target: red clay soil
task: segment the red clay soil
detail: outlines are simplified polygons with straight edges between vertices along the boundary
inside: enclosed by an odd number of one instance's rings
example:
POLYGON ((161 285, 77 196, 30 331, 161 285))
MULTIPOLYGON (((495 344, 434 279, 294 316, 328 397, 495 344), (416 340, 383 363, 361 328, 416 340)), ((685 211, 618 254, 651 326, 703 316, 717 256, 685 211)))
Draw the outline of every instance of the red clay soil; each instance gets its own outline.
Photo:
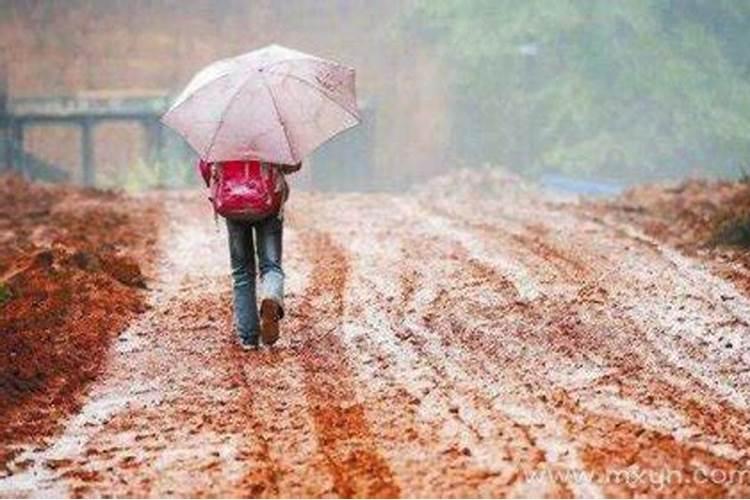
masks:
POLYGON ((669 242, 676 247, 687 250, 691 250, 709 246, 714 243, 726 223, 733 219, 750 213, 750 184, 743 182, 689 180, 674 186, 654 185, 638 186, 627 191, 613 203, 606 203, 607 208, 618 209, 629 216, 632 221, 637 223, 650 235, 669 242))
POLYGON ((142 254, 155 240, 154 230, 157 213, 155 206, 138 206, 137 217, 130 216, 136 201, 116 193, 28 183, 20 177, 7 175, 0 177, 0 197, 4 206, 0 218, 0 421, 0 464, 5 464, 13 452, 13 443, 37 440, 53 433, 64 416, 76 411, 83 391, 100 372, 109 343, 133 316, 144 309, 145 280, 141 270, 142 254))
POLYGON ((699 257, 708 263, 713 272, 733 282, 746 291, 750 291, 750 183, 743 181, 734 182, 728 181, 688 180, 676 185, 645 185, 632 188, 615 200, 584 205, 587 210, 591 209, 625 223, 639 227, 645 234, 686 254, 699 257))
POLYGON ((148 310, 136 318, 108 349, 105 369, 86 392, 85 403, 43 444, 25 442, 0 477, 0 496, 15 497, 528 497, 748 497, 750 491, 750 296, 706 267, 703 260, 662 242, 621 218, 633 211, 565 202, 500 176, 472 186, 459 175, 411 195, 294 192, 285 213, 286 312, 280 341, 271 349, 242 352, 233 332, 226 234, 216 228, 203 193, 160 193, 169 223, 159 235, 157 266, 149 273, 148 310))

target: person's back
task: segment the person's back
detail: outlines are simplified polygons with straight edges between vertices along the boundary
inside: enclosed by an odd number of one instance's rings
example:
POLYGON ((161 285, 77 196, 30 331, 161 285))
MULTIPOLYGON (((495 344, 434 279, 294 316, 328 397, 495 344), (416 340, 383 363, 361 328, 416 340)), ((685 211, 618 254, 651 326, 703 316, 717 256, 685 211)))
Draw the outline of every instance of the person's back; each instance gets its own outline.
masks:
MULTIPOLYGON (((239 195, 231 202, 224 200, 232 208, 224 213, 227 226, 233 284, 234 308, 234 321, 242 346, 246 348, 257 348, 260 337, 267 346, 277 342, 279 335, 279 322, 284 316, 284 273, 282 267, 283 205, 288 197, 289 188, 283 176, 300 170, 301 164, 294 165, 258 164, 239 172, 246 177, 234 177, 236 192, 242 194, 252 190, 254 195, 263 198, 264 190, 268 199, 255 212, 247 206, 242 207, 242 200, 248 205, 253 203, 254 197, 243 198, 239 195), (260 280, 260 315, 258 310, 256 288, 256 254, 260 280), (268 182, 270 174, 274 174, 280 182, 268 182), (261 218, 252 217, 252 213, 263 213, 261 218), (232 212, 245 215, 232 216, 232 212), (270 212, 258 211, 271 208, 270 212), (271 192, 271 188, 281 190, 271 192), (275 197, 281 201, 274 202, 275 197)), ((233 169, 250 162, 232 162, 212 164, 200 160, 198 169, 211 194, 210 198, 215 210, 221 210, 217 198, 226 194, 221 190, 222 180, 222 168, 233 169)))

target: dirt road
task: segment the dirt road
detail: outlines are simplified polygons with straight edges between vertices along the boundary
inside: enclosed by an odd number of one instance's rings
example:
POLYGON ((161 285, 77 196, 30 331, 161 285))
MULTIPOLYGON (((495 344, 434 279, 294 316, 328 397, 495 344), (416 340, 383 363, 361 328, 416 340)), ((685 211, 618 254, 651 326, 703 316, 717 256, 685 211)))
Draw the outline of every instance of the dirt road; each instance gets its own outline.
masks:
POLYGON ((437 196, 341 195, 324 197, 296 192, 288 208, 285 255, 288 278, 288 315, 278 348, 245 354, 232 341, 225 233, 218 233, 204 200, 197 194, 169 194, 158 268, 150 287, 150 309, 120 335, 108 354, 107 367, 88 392, 82 408, 46 446, 29 447, 8 466, 14 473, 0 479, 0 495, 233 496, 502 496, 718 495, 750 495, 750 299, 698 263, 599 213, 531 196, 467 203, 437 196))

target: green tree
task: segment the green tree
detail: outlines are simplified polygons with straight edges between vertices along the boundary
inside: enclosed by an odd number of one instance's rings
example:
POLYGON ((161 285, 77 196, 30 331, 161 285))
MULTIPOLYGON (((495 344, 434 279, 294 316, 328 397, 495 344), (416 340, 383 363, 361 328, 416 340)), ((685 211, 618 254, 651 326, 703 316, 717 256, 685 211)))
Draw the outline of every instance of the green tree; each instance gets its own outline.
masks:
POLYGON ((457 154, 468 162, 494 161, 527 171, 550 168, 568 172, 606 174, 612 176, 674 176, 696 171, 724 174, 738 173, 750 154, 750 52, 750 2, 725 0, 638 0, 626 1, 562 0, 427 0, 417 3, 408 24, 420 27, 423 34, 434 39, 445 59, 454 93, 452 120, 457 154))

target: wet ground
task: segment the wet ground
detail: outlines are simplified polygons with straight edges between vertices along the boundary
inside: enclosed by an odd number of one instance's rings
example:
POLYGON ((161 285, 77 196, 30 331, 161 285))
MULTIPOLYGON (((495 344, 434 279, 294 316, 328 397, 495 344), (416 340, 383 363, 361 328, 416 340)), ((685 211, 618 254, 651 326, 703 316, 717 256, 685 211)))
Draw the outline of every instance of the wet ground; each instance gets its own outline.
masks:
POLYGON ((16 176, 0 175, 0 324, 0 475, 9 473, 5 466, 18 449, 15 445, 25 443, 43 444, 43 439, 58 432, 66 417, 80 408, 82 393, 102 372, 109 347, 113 340, 144 307, 146 279, 142 273, 153 254, 159 207, 115 193, 70 187, 28 183, 16 176))
POLYGON ((106 352, 103 371, 88 388, 77 411, 64 421, 64 428, 41 443, 19 445, 0 484, 1 496, 589 496, 750 496, 750 299, 698 258, 678 252, 600 207, 584 207, 521 191, 489 199, 441 196, 439 189, 410 196, 367 194, 320 195, 295 193, 286 211, 285 266, 288 276, 287 315, 278 347, 249 353, 237 348, 231 331, 228 262, 224 231, 218 231, 201 193, 164 195, 165 221, 155 251, 158 256, 147 296, 149 307, 121 333, 106 352))

